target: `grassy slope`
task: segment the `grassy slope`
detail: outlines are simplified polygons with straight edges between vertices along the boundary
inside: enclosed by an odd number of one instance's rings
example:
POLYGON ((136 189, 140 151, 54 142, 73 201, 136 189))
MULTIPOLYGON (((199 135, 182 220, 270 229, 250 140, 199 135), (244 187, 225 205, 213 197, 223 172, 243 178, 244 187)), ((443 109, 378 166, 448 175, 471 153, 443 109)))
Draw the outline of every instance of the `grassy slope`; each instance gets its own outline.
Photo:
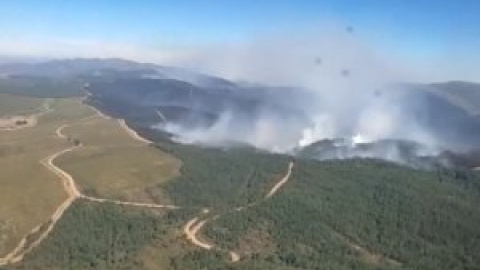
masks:
POLYGON ((86 193, 106 198, 138 199, 145 196, 144 192, 146 187, 159 184, 178 175, 181 164, 179 160, 172 157, 153 147, 135 140, 129 136, 125 130, 121 128, 117 121, 112 119, 105 119, 97 116, 89 120, 81 122, 65 129, 63 134, 79 140, 84 146, 83 148, 65 155, 58 160, 58 165, 73 175, 80 187, 84 189, 86 193))
MULTIPOLYGON (((45 222, 66 197, 60 179, 40 164, 41 160, 62 149, 68 147, 68 143, 56 136, 55 130, 63 124, 76 123, 66 133, 82 140, 89 146, 55 161, 57 165, 63 166, 83 183, 86 189, 103 196, 110 197, 133 196, 134 191, 142 191, 145 187, 159 183, 178 174, 179 161, 152 147, 147 146, 134 140, 113 120, 100 119, 92 109, 80 103, 80 99, 57 99, 52 102, 53 111, 41 116, 37 126, 16 131, 8 131, 0 132, 0 184, 2 188, 0 192, 0 256, 11 250, 25 234, 38 224, 45 222), (87 118, 96 120, 92 122, 85 122, 87 118)), ((19 104, 14 108, 21 108, 20 104, 31 104, 34 98, 9 95, 9 100, 3 99, 2 103, 19 104)))
POLYGON ((34 77, 19 77, 15 78, 0 78, 0 93, 7 93, 42 98, 62 98, 79 97, 84 95, 82 88, 82 84, 80 81, 73 79, 66 79, 62 80, 50 78, 34 77))
MULTIPOLYGON (((52 103, 54 110, 40 118, 37 126, 14 131, 6 131, 0 132, 0 169, 1 173, 0 182, 0 236, 0 256, 12 249, 25 234, 38 224, 47 220, 57 207, 66 197, 59 179, 53 174, 40 164, 40 160, 66 147, 66 142, 55 137, 55 129, 65 121, 73 120, 90 113, 81 109, 77 110, 72 109, 78 100, 71 99, 67 100, 59 100, 52 103)), ((15 104, 22 103, 23 97, 10 96, 10 103, 15 104)))

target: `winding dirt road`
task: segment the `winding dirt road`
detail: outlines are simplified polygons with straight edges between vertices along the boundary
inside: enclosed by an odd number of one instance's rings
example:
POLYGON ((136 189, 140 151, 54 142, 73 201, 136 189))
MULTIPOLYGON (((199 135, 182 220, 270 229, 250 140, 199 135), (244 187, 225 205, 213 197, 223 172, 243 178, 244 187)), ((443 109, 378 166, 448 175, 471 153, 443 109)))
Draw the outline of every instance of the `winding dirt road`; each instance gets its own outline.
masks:
MULTIPOLYGON (((184 227, 183 231, 188 241, 190 241, 193 245, 197 246, 206 250, 210 250, 214 247, 218 250, 226 251, 224 249, 217 247, 213 244, 209 243, 198 238, 197 235, 205 225, 209 221, 219 218, 219 214, 211 218, 200 219, 201 215, 190 220, 184 227)), ((241 211, 250 208, 259 204, 264 201, 268 200, 273 196, 287 183, 290 178, 293 169, 294 163, 290 162, 286 173, 269 191, 262 200, 243 206, 235 208, 234 211, 241 211)), ((233 263, 240 261, 241 257, 239 254, 234 251, 228 251, 229 254, 233 263)))
POLYGON ((55 132, 57 136, 58 137, 62 139, 67 139, 67 136, 62 133, 63 129, 71 125, 65 124, 64 124, 62 125, 55 130, 55 132))
MULTIPOLYGON (((71 206, 74 201, 81 198, 89 201, 101 203, 112 203, 118 205, 149 208, 177 209, 181 208, 174 205, 155 204, 151 203, 131 202, 101 198, 97 198, 85 195, 80 192, 73 177, 73 176, 54 164, 54 160, 65 154, 76 150, 84 146, 79 144, 59 151, 40 161, 41 164, 58 176, 61 180, 68 197, 55 211, 50 218, 48 222, 37 226, 21 239, 19 243, 14 250, 2 258, 0 258, 0 266, 16 263, 22 261, 24 256, 40 245, 50 234, 67 209, 71 206), (28 243, 27 238, 36 234, 45 226, 46 227, 39 237, 32 242, 28 243)), ((64 124, 55 129, 55 134, 58 138, 69 141, 69 137, 63 133, 64 129, 70 126, 70 124, 64 124)), ((123 127, 132 138, 147 143, 152 143, 141 137, 135 132, 130 129, 123 120, 123 127)), ((102 117, 105 116, 97 110, 95 111, 102 117)), ((92 117, 88 117, 78 121, 83 121, 92 117)), ((200 225, 197 230, 202 227, 200 225)))
POLYGON ((209 219, 201 220, 199 220, 199 217, 196 217, 192 219, 185 225, 184 229, 184 233, 187 239, 188 240, 193 244, 204 249, 208 250, 212 249, 215 245, 202 241, 197 238, 197 234, 200 230, 206 223, 209 219))

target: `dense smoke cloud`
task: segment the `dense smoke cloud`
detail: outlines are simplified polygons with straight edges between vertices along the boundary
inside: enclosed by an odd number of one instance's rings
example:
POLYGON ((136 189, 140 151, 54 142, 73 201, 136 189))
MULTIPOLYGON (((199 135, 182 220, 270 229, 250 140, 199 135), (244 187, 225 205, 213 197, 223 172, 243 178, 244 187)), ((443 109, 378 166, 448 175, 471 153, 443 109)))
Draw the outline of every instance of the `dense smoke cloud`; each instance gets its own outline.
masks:
POLYGON ((228 111, 221 114, 220 118, 212 125, 207 127, 202 127, 190 128, 182 124, 176 123, 159 124, 158 127, 174 134, 178 134, 177 140, 184 143, 201 143, 214 146, 226 146, 241 143, 252 145, 256 147, 276 152, 285 152, 290 151, 298 146, 298 141, 301 137, 303 128, 309 124, 306 118, 293 116, 289 116, 283 117, 274 113, 266 111, 261 112, 253 118, 245 118, 239 112, 228 111))
POLYGON ((420 142, 423 146, 418 155, 426 155, 438 152, 439 144, 430 130, 424 128, 410 112, 410 104, 420 101, 411 100, 400 88, 399 82, 411 81, 412 77, 405 72, 392 60, 375 51, 375 47, 361 40, 352 28, 340 28, 306 33, 272 37, 259 39, 249 43, 222 48, 205 49, 181 65, 242 82, 248 81, 271 85, 294 86, 298 89, 271 91, 267 94, 255 93, 265 100, 265 104, 277 104, 300 113, 289 118, 268 109, 263 110, 253 117, 245 119, 240 112, 226 110, 212 126, 192 129, 177 123, 161 124, 161 128, 178 135, 177 139, 183 142, 197 142, 215 145, 237 142, 247 143, 265 149, 281 152, 292 152, 321 140, 336 138, 345 138, 348 143, 342 145, 343 150, 333 156, 340 157, 362 156, 367 157, 378 157, 394 160, 400 159, 395 146, 368 151, 357 151, 357 144, 364 144, 387 139, 420 142))

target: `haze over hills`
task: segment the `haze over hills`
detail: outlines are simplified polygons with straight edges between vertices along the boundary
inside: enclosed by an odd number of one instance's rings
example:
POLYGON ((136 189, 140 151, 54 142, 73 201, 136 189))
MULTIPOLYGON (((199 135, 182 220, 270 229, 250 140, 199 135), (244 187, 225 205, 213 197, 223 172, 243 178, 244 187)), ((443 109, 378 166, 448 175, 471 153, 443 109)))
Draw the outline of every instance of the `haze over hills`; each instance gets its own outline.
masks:
MULTIPOLYGON (((480 149, 480 117, 477 112, 480 88, 478 84, 459 82, 426 85, 410 84, 386 85, 382 88, 366 90, 353 96, 338 96, 333 92, 301 88, 264 86, 257 84, 236 83, 217 77, 200 74, 180 68, 138 63, 119 59, 69 59, 27 64, 4 64, 0 66, 0 71, 10 77, 1 83, 28 84, 38 80, 55 84, 66 81, 87 84, 85 88, 91 94, 89 102, 112 114, 144 126, 169 133, 174 140, 186 143, 196 143, 223 147, 233 143, 242 143, 270 151, 291 153, 298 152, 308 153, 312 157, 321 159, 362 157, 381 158, 408 164, 413 160, 439 156, 446 152, 468 153, 480 149), (341 103, 329 104, 332 98, 345 98, 341 103), (407 147, 410 143, 416 147, 407 147)), ((445 165, 446 160, 439 162, 445 165)))

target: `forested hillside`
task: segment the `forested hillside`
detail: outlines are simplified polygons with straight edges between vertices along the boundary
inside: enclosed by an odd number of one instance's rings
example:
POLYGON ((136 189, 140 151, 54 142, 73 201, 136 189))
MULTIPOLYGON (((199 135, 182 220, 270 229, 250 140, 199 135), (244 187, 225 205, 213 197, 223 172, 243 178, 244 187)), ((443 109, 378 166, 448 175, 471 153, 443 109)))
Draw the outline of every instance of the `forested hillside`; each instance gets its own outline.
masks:
POLYGON ((259 269, 345 269, 477 269, 480 264, 480 212, 477 207, 480 202, 480 178, 478 174, 467 172, 441 170, 434 172, 418 171, 384 162, 367 160, 353 160, 327 162, 301 161, 296 164, 292 178, 279 195, 257 207, 223 216, 206 228, 206 237, 244 255, 245 270, 255 266, 259 269))
POLYGON ((303 160, 296 161, 291 179, 270 201, 259 200, 273 183, 267 179, 283 173, 287 160, 246 149, 229 151, 173 146, 170 151, 184 158, 183 176, 165 186, 156 187, 152 192, 169 196, 177 204, 186 206, 185 210, 152 211, 126 207, 80 202, 71 209, 48 240, 21 264, 8 269, 234 269, 477 269, 480 264, 480 212, 477 207, 480 202, 480 176, 472 172, 440 169, 432 172, 416 170, 381 161, 371 160, 358 160, 323 162, 303 160), (201 237, 219 245, 224 250, 233 250, 241 256, 240 262, 232 263, 225 252, 218 250, 205 251, 192 246, 183 238, 181 229, 187 220, 195 216, 204 207, 210 208, 219 217, 206 224, 201 237), (235 206, 244 205, 256 201, 261 203, 241 211, 231 211, 235 206))
POLYGON ((244 205, 259 199, 272 183, 273 179, 283 173, 288 163, 288 157, 266 153, 250 148, 242 148, 218 149, 184 145, 163 145, 162 150, 169 152, 182 160, 184 164, 181 170, 181 176, 177 179, 170 181, 167 185, 154 188, 150 191, 163 190, 176 205, 198 206, 228 209, 237 206, 244 205))

